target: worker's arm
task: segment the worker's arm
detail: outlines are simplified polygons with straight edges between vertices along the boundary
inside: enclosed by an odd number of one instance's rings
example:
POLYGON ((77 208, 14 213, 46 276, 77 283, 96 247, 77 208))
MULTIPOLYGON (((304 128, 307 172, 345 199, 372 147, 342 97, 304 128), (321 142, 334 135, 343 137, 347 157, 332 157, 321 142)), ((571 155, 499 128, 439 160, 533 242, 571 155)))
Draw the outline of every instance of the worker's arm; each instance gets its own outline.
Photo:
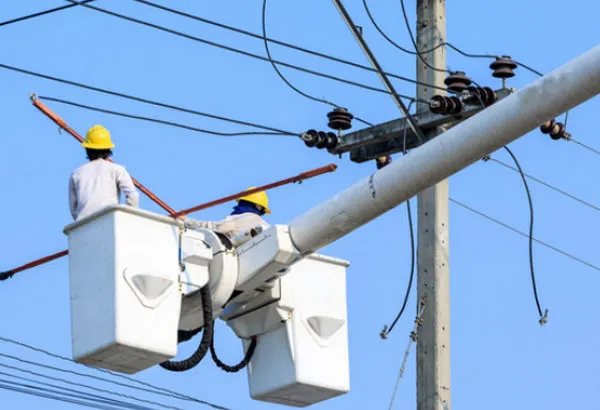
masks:
POLYGON ((203 228, 207 229, 214 230, 217 228, 218 224, 217 222, 207 221, 203 221, 186 218, 184 222, 186 230, 187 229, 198 229, 203 228))
POLYGON ((74 184, 73 178, 72 174, 69 180, 69 189, 68 187, 69 193, 68 192, 69 198, 69 204, 70 210, 73 220, 77 219, 76 218, 77 204, 77 197, 74 184))
POLYGON ((121 168, 118 173, 117 180, 118 187, 125 196, 126 204, 133 207, 139 207, 139 194, 133 182, 131 177, 125 168, 121 168))

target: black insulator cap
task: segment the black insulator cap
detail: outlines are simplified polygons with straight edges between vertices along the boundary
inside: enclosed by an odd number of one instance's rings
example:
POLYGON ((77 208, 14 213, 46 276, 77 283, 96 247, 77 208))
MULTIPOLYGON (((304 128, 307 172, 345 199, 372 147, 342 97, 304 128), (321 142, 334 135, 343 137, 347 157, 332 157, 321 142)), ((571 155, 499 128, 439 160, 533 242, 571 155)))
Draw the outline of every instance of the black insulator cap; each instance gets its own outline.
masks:
POLYGON ((513 70, 517 68, 517 64, 508 56, 503 56, 501 57, 496 57, 496 60, 490 64, 490 68, 494 71, 492 76, 498 78, 509 78, 514 76, 515 74, 513 70))
POLYGON ((317 130, 311 130, 313 129, 309 130, 305 133, 301 137, 307 147, 315 147, 319 140, 317 130))
POLYGON ((550 134, 550 136, 553 140, 557 140, 562 139, 566 137, 566 131, 565 127, 563 123, 557 122, 554 127, 554 128, 550 134))
POLYGON ((445 84, 449 90, 456 93, 460 93, 466 89, 470 86, 472 82, 470 78, 466 76, 464 72, 460 71, 457 71, 448 76, 444 81, 445 84))
POLYGON ((488 106, 492 104, 496 101, 497 97, 496 93, 490 88, 488 87, 482 87, 480 92, 485 105, 488 106))
POLYGON ((328 120, 329 118, 328 126, 332 129, 339 131, 340 130, 346 130, 351 128, 351 122, 354 117, 344 108, 338 107, 332 111, 327 114, 328 120))
POLYGON ((326 137, 326 148, 328 149, 332 149, 336 147, 338 143, 338 138, 335 133, 329 132, 327 132, 326 137))
POLYGON ((555 120, 553 119, 544 123, 540 126, 540 130, 543 134, 547 134, 551 133, 553 129, 555 124, 555 120))
POLYGON ((447 97, 439 95, 434 95, 431 99, 429 103, 429 108, 432 113, 437 114, 441 114, 445 113, 448 107, 448 104, 446 100, 447 97))
POLYGON ((461 100, 457 97, 453 96, 454 97, 445 97, 447 98, 449 102, 448 107, 447 114, 457 114, 461 112, 463 110, 464 106, 461 100))

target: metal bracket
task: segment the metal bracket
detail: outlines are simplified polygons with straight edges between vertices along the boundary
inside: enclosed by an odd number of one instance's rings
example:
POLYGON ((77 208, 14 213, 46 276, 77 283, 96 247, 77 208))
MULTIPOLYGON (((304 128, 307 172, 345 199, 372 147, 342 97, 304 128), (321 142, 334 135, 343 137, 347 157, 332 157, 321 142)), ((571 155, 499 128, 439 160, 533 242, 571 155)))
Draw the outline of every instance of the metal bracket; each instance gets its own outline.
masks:
MULTIPOLYGON (((406 149, 416 148, 419 144, 417 137, 407 122, 407 118, 400 118, 341 136, 339 144, 334 148, 329 150, 330 154, 338 155, 343 153, 350 152, 350 159, 355 162, 360 163, 403 151, 403 133, 406 131, 406 149)), ((450 127, 476 114, 482 110, 482 106, 467 106, 460 114, 448 115, 434 114, 428 111, 413 115, 419 128, 424 131, 430 130, 443 125, 450 127)), ((505 88, 496 91, 498 101, 515 92, 515 89, 505 88)))

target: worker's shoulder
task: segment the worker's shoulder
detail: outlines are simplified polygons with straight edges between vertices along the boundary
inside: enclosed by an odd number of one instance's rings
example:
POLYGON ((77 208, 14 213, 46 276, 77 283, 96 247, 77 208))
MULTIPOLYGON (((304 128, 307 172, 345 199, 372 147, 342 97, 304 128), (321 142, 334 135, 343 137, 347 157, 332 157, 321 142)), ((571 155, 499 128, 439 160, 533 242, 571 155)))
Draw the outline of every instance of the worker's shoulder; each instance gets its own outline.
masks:
POLYGON ((95 161, 90 161, 80 166, 73 171, 72 175, 79 175, 84 174, 90 172, 100 172, 105 171, 112 172, 110 171, 122 172, 126 172, 126 168, 123 166, 110 161, 102 160, 93 160, 95 161))

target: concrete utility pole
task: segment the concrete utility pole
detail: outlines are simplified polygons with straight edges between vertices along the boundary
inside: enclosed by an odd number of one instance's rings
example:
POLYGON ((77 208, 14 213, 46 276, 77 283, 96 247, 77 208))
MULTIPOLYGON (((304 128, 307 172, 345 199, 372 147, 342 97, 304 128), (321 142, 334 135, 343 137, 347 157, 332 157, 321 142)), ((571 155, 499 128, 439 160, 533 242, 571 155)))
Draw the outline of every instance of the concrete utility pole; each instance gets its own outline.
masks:
MULTIPOLYGON (((417 283, 418 301, 426 295, 427 304, 418 333, 417 348, 417 410, 449 410, 451 406, 450 373, 450 303, 449 280, 449 185, 447 179, 421 192, 418 196, 418 235, 417 266, 418 272, 417 283)), ((417 25, 416 39, 418 50, 426 51, 446 41, 446 29, 445 0, 417 0, 417 25)), ((446 63, 446 47, 442 46, 429 53, 422 53, 420 58, 417 54, 417 80, 423 83, 444 87, 446 63), (439 71, 427 66, 424 60, 439 71)), ((435 89, 417 84, 417 99, 428 100, 434 95, 435 89)), ((444 131, 439 127, 425 132, 426 138, 431 139, 444 131)), ((419 103, 416 111, 424 113, 430 110, 427 104, 419 103)))

